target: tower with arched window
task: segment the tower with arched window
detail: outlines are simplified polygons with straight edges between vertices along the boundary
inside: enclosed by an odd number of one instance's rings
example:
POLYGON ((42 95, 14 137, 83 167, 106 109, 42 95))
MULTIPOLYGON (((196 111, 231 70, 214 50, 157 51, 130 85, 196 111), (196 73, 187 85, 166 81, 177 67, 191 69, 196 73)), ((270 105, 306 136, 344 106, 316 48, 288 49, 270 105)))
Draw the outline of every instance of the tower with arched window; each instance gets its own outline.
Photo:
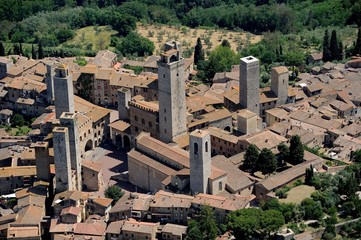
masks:
POLYGON ((211 174, 211 148, 210 135, 208 131, 202 130, 194 130, 190 135, 190 187, 192 194, 203 193, 208 193, 209 191, 208 180, 211 174))
POLYGON ((182 52, 180 43, 173 41, 165 44, 165 49, 157 63, 158 65, 158 90, 159 112, 159 132, 160 140, 167 143, 172 142, 175 137, 187 132, 186 121, 186 104, 185 93, 184 70, 184 60, 182 56, 182 52))

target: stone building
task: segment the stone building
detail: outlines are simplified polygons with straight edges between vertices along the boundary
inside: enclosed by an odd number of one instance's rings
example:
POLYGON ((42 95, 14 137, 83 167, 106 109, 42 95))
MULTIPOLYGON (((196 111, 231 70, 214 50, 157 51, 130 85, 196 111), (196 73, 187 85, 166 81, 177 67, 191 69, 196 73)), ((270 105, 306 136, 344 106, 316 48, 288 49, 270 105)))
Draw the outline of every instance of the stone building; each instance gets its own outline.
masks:
POLYGON ((63 112, 60 116, 60 122, 61 126, 65 127, 68 129, 69 139, 69 146, 70 156, 71 170, 74 171, 76 184, 74 185, 75 189, 81 190, 82 185, 81 182, 81 159, 80 154, 81 152, 79 148, 79 141, 78 134, 79 136, 78 125, 78 118, 79 114, 68 112, 63 112))
POLYGON ((13 65, 13 61, 11 59, 3 57, 0 57, 0 79, 2 79, 6 77, 9 70, 13 65))
POLYGON ((75 112, 74 99, 74 93, 73 88, 72 75, 69 74, 69 70, 67 66, 63 64, 59 64, 55 69, 54 82, 55 111, 56 113, 56 118, 59 118, 63 112, 68 112, 73 113, 75 112))
POLYGON ((54 153, 55 172, 56 184, 56 192, 70 191, 75 189, 73 182, 73 175, 71 169, 70 147, 69 144, 69 133, 67 128, 63 127, 55 127, 53 131, 54 153))
POLYGON ((259 115, 260 111, 259 102, 260 102, 259 97, 259 82, 260 78, 259 67, 259 60, 251 55, 247 57, 241 58, 240 63, 240 73, 239 86, 240 90, 239 94, 240 100, 240 104, 242 108, 246 108, 251 111, 259 115))
POLYGON ((49 148, 49 143, 47 142, 37 142, 31 145, 33 146, 31 147, 35 148, 35 155, 36 159, 35 164, 36 162, 37 180, 39 180, 44 181, 50 183, 51 181, 51 173, 50 169, 51 159, 49 155, 48 146, 49 148))
POLYGON ((49 104, 53 104, 54 102, 54 94, 55 96, 54 89, 54 84, 55 68, 58 63, 55 61, 47 60, 43 60, 46 66, 46 76, 45 81, 47 88, 47 101, 49 104))
POLYGON ((102 184, 102 176, 101 165, 97 163, 93 162, 89 160, 85 160, 83 159, 81 165, 82 163, 82 169, 81 173, 82 181, 82 188, 83 190, 94 191, 98 191, 100 188, 102 184))
POLYGON ((172 142, 175 137, 184 133, 187 131, 186 124, 186 112, 185 89, 185 84, 183 79, 184 69, 184 60, 182 56, 181 44, 177 42, 169 42, 165 44, 165 50, 161 55, 161 57, 158 61, 158 90, 159 112, 159 127, 160 139, 164 142, 172 142))
POLYGON ((211 175, 211 145, 210 136, 209 132, 202 130, 194 130, 190 135, 190 188, 193 194, 198 193, 205 193, 209 192, 208 179, 211 175))
POLYGON ((277 106, 284 104, 286 104, 288 99, 288 89, 289 73, 288 69, 284 66, 280 66, 278 67, 274 67, 272 68, 271 77, 271 89, 278 99, 276 105, 277 106))

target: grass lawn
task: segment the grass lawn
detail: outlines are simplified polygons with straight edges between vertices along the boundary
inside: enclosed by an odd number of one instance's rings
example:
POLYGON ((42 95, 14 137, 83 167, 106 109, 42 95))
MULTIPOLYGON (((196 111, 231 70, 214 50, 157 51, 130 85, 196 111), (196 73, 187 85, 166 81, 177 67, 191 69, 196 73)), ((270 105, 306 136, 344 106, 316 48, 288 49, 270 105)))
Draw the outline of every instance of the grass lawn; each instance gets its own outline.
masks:
POLYGON ((113 30, 110 26, 90 26, 76 30, 76 34, 74 38, 63 43, 62 46, 71 45, 76 46, 84 50, 88 49, 95 50, 101 50, 108 49, 106 48, 110 45, 111 37, 111 36, 117 34, 117 31, 113 30))
POLYGON ((8 132, 10 136, 17 136, 26 135, 30 130, 31 132, 31 128, 30 128, 26 126, 22 126, 22 127, 15 128, 11 128, 9 132, 8 132))
POLYGON ((287 198, 283 199, 279 199, 280 202, 285 203, 297 203, 297 204, 301 203, 302 200, 306 198, 309 198, 314 191, 316 191, 314 187, 306 185, 302 185, 295 187, 288 191, 287 194, 288 194, 287 198))

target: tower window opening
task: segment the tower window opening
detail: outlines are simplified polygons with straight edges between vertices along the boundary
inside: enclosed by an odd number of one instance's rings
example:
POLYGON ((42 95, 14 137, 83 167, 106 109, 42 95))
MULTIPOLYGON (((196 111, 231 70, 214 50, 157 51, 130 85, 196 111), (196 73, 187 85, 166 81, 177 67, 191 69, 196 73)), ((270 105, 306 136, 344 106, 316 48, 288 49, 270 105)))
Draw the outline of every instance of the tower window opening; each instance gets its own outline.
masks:
POLYGON ((205 152, 208 152, 208 141, 206 141, 205 144, 205 152))
POLYGON ((194 154, 198 154, 198 143, 194 143, 194 154))

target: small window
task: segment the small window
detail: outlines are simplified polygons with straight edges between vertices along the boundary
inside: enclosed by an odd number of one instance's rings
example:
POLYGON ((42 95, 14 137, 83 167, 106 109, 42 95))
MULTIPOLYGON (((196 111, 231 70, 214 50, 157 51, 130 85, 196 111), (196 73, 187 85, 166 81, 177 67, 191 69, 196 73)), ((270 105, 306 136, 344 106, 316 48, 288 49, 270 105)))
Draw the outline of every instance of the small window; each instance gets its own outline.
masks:
POLYGON ((141 122, 142 120, 142 124, 145 124, 145 120, 142 118, 141 122))
POLYGON ((223 185, 222 182, 219 182, 219 191, 221 191, 223 186, 221 185, 223 185))
POLYGON ((194 146, 194 154, 198 154, 198 143, 195 142, 193 146, 194 146))
POLYGON ((149 127, 152 127, 152 122, 150 120, 148 124, 149 124, 149 127))
POLYGON ((205 152, 208 152, 208 141, 206 141, 205 144, 205 152))
POLYGON ((138 117, 136 116, 134 116, 135 121, 138 121, 138 117))
POLYGON ((135 131, 138 132, 138 127, 135 127, 135 131))

